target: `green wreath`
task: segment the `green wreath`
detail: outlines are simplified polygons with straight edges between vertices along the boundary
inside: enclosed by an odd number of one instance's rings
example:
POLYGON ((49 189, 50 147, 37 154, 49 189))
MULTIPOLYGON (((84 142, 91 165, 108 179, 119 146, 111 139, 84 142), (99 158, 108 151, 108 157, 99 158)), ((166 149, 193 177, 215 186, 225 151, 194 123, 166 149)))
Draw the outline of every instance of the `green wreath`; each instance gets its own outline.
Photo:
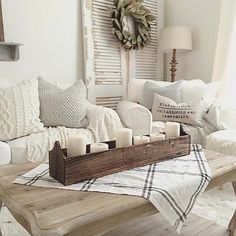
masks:
POLYGON ((151 23, 156 19, 154 15, 152 15, 150 10, 149 10, 142 4, 144 0, 114 0, 115 9, 109 9, 109 15, 112 20, 112 26, 113 24, 112 32, 120 42, 123 47, 128 50, 134 49, 137 50, 142 49, 150 44, 151 40, 151 23), (125 26, 124 17, 129 16, 133 18, 135 27, 134 32, 136 33, 131 33, 125 30, 125 26))

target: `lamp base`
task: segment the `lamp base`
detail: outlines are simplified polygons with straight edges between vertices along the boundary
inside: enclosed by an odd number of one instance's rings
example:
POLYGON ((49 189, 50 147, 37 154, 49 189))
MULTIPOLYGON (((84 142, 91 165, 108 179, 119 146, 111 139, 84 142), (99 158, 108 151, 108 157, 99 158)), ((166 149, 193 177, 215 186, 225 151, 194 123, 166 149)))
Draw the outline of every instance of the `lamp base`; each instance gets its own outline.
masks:
POLYGON ((173 51, 172 60, 170 64, 171 66, 171 70, 170 68, 171 74, 171 82, 175 82, 176 71, 177 71, 176 67, 178 63, 177 64, 176 55, 176 49, 173 49, 173 51))

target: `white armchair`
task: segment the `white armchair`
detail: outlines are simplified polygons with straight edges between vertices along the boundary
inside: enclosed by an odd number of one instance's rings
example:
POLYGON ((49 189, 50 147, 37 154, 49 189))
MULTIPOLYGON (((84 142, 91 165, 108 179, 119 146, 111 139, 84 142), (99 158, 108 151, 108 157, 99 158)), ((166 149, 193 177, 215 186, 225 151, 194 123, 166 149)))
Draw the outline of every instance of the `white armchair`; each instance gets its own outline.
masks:
MULTIPOLYGON (((134 79, 129 82, 128 87, 128 93, 127 100, 123 101, 119 103, 117 111, 119 115, 124 126, 132 129, 134 135, 146 135, 152 132, 159 132, 164 130, 165 126, 165 122, 159 121, 153 121, 152 114, 148 109, 141 105, 143 89, 144 83, 148 80, 134 79)), ((182 127, 186 133, 191 134, 191 139, 193 143, 200 143, 205 147, 208 135, 218 130, 231 129, 236 129, 235 117, 236 115, 236 109, 230 109, 220 105, 217 100, 211 106, 203 121, 203 127, 197 127, 186 124, 183 124, 182 127)), ((182 91, 182 95, 188 96, 192 95, 189 88, 193 87, 197 87, 201 88, 201 86, 206 84, 200 80, 192 80, 190 81, 185 81, 185 83, 182 91)), ((167 86, 171 84, 169 82, 159 81, 154 81, 160 86, 167 86)))
POLYGON ((124 126, 128 127, 132 129, 134 135, 139 135, 148 134, 151 132, 152 128, 152 122, 153 124, 152 116, 151 112, 146 108, 134 102, 126 100, 119 103, 118 106, 117 111, 121 119, 124 126))
MULTIPOLYGON (((127 100, 121 101, 118 105, 117 111, 122 121, 123 125, 127 127, 132 129, 134 135, 146 135, 151 133, 152 132, 158 132, 164 129, 164 122, 153 121, 152 115, 150 111, 146 108, 140 104, 142 100, 142 96, 143 88, 144 85, 147 80, 139 79, 134 79, 129 82, 128 87, 128 96, 127 100)), ((160 86, 166 86, 171 84, 169 82, 159 81, 154 81, 160 86)))

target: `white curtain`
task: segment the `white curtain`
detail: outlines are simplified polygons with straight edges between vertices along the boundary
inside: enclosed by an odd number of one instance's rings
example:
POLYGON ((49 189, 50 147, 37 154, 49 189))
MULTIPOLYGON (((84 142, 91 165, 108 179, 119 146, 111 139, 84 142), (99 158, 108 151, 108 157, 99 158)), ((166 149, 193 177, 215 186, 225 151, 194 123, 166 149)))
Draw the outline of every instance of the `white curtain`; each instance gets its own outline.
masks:
POLYGON ((219 25, 217 42, 213 75, 213 81, 222 80, 222 88, 219 97, 224 104, 230 107, 236 107, 236 0, 221 0, 221 9, 219 25))

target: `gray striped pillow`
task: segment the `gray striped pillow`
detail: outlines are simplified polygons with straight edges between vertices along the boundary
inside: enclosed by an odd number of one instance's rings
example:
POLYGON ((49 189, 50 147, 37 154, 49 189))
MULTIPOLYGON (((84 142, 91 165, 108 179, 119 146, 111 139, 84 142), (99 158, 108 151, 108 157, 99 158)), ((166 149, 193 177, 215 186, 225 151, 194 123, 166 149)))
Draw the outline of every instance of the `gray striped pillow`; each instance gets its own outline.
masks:
POLYGON ((153 102, 154 100, 154 96, 156 93, 162 96, 167 97, 173 100, 178 103, 181 102, 181 90, 183 86, 183 80, 182 80, 174 82, 170 85, 162 87, 151 81, 147 81, 144 85, 143 90, 143 94, 142 105, 149 109, 152 109, 153 102))
POLYGON ((56 85, 48 82, 41 78, 38 78, 39 86, 40 111, 40 118, 44 125, 48 127, 64 126, 70 128, 82 128, 87 127, 88 124, 86 116, 87 114, 87 105, 88 103, 86 99, 86 88, 82 80, 80 80, 74 85, 66 89, 61 89, 56 85))

